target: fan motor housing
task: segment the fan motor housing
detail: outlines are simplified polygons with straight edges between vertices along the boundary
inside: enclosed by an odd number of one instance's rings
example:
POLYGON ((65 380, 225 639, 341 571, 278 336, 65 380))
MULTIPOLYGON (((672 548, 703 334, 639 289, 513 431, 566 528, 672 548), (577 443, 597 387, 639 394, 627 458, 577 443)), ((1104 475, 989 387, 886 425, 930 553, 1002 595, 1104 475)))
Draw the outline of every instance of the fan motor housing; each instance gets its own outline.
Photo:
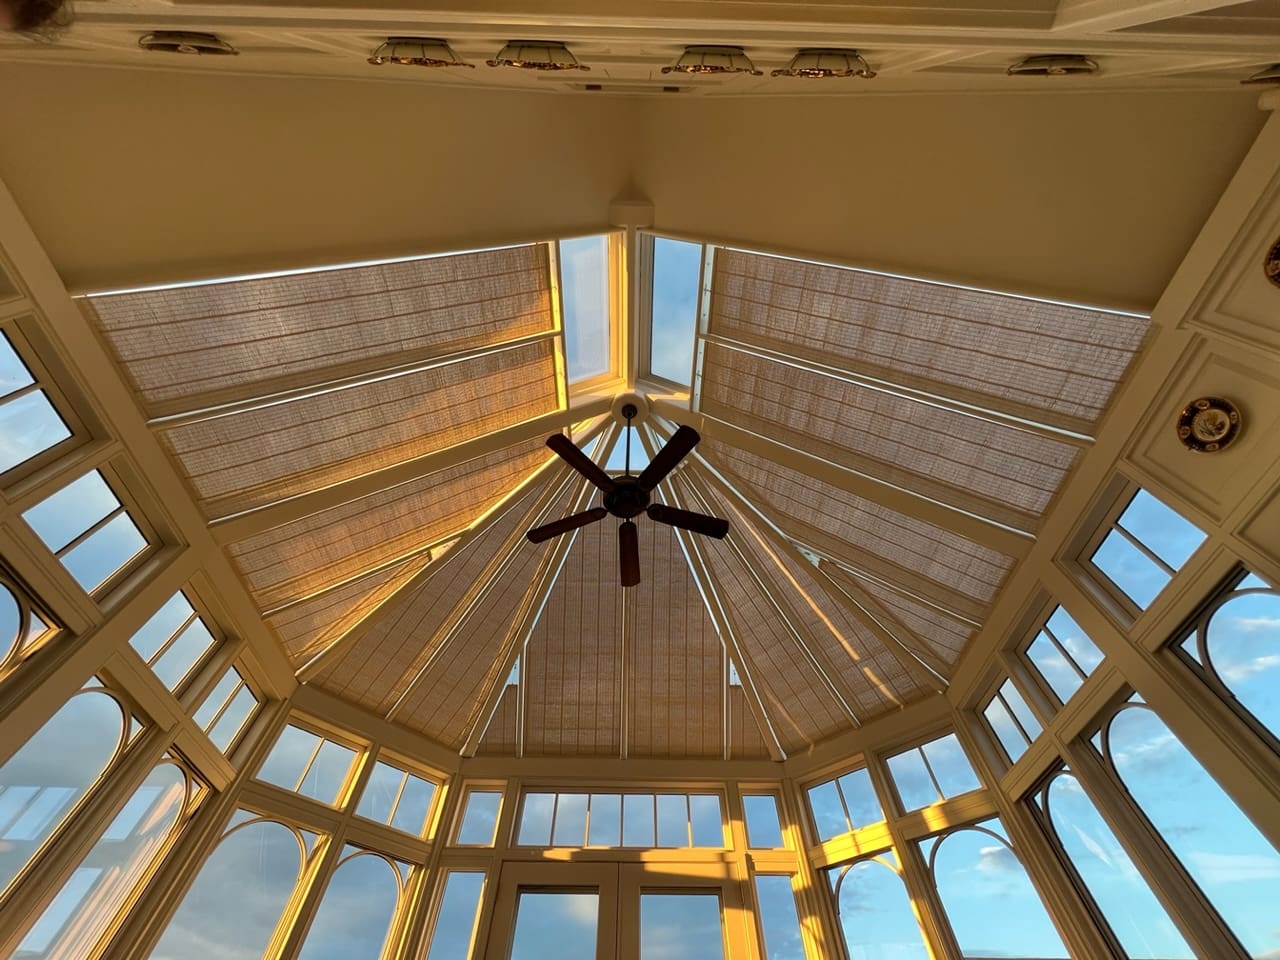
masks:
POLYGON ((651 502, 649 493, 640 488, 636 477, 626 476, 613 477, 615 488, 604 495, 603 504, 611 515, 624 519, 631 519, 643 513, 651 502))

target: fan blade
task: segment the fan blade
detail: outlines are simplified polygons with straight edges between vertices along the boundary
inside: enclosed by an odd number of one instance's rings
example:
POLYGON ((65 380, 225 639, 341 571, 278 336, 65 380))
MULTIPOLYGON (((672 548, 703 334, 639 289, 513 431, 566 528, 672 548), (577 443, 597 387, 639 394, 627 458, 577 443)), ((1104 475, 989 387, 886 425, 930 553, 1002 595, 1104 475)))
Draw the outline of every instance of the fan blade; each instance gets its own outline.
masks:
POLYGON ((619 550, 621 587, 631 587, 639 584, 641 580, 637 528, 633 521, 627 520, 619 526, 619 550))
POLYGON ((722 539, 727 535, 730 523, 726 520, 703 514, 658 504, 651 504, 647 509, 648 516, 655 521, 684 529, 718 539, 722 539))
POLYGON ((611 492, 615 487, 614 481, 563 434, 554 434, 547 439, 546 444, 574 469, 604 493, 611 492))
POLYGON ((681 425, 638 477, 638 485, 641 490, 648 492, 654 489, 667 475, 693 448, 700 440, 699 434, 691 427, 681 425))
POLYGON ((529 530, 526 534, 527 539, 533 543, 539 543, 559 535, 600 520, 608 515, 608 510, 603 507, 596 507, 583 512, 577 513, 529 530))

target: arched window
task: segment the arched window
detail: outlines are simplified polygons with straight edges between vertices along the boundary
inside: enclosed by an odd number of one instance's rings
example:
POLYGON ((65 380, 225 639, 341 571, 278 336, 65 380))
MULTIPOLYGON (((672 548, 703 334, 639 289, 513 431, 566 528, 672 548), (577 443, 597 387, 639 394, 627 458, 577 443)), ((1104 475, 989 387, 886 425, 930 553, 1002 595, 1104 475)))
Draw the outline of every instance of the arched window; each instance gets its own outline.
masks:
POLYGON ((843 868, 835 882, 835 892, 840 922, 850 960, 929 960, 929 954, 893 853, 888 852, 879 856, 858 861, 843 868))
POLYGON ((60 826, 120 754, 126 740, 127 714, 115 697, 99 687, 78 692, 67 701, 22 748, 0 768, 0 890, 7 888, 60 826))
POLYGON ((38 611, 25 592, 0 569, 0 677, 8 672, 32 652, 57 634, 57 628, 46 615, 38 611))
POLYGON ((39 958, 88 957, 102 934, 190 815, 200 791, 190 776, 176 761, 166 760, 157 765, 129 799, 20 944, 17 955, 32 960, 39 958))
POLYGON ((1105 758, 1149 821, 1251 955, 1262 955, 1280 949, 1280 933, 1270 918, 1280 897, 1280 856, 1155 713, 1143 703, 1127 703, 1114 714, 1103 731, 1102 747, 1105 758))
POLYGON ((260 960, 274 932, 308 858, 308 846, 300 832, 273 820, 253 819, 238 824, 226 834, 203 866, 150 956, 155 960, 189 960, 194 957, 216 957, 220 960, 260 960))
POLYGON ((999 820, 993 819, 921 842, 921 849, 926 852, 934 882, 954 934, 964 957, 1011 956, 1067 960, 1069 955, 1023 867, 1003 833, 999 820))
POLYGON ((1208 683, 1280 741, 1280 594, 1255 575, 1250 575, 1233 591, 1219 598, 1201 618, 1195 631, 1180 646, 1202 667, 1208 683))
POLYGON ((1073 774, 1064 771, 1054 775, 1040 793, 1039 802, 1063 851, 1081 878, 1130 960, 1195 960, 1193 953, 1073 774))
POLYGON ((383 955, 396 913, 405 878, 400 869, 383 856, 347 846, 344 856, 332 874, 299 956, 299 960, 346 960, 352 958, 376 960, 383 955))

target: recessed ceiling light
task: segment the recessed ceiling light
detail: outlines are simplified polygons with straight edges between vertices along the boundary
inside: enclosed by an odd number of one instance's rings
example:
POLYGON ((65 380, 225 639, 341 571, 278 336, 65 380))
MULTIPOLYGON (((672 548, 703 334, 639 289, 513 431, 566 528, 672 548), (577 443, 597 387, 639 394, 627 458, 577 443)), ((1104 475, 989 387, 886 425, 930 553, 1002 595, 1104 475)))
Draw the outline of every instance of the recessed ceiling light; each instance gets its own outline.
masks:
POLYGON ((806 48, 798 51, 787 67, 771 71, 772 76, 804 77, 813 78, 850 77, 873 78, 877 74, 859 54, 857 50, 834 48, 806 48))
POLYGON ((1094 74, 1099 71, 1099 66, 1095 61, 1082 55, 1070 54, 1055 54, 1030 56, 1020 60, 1008 67, 1007 74, 1012 75, 1055 76, 1094 74))
POLYGON ((430 67, 463 67, 474 68, 474 65, 460 59, 445 40, 433 38, 396 36, 386 38, 367 60, 373 65, 396 64, 430 67))
POLYGON ((591 68, 580 63, 562 42, 531 40, 513 40, 507 42, 496 58, 486 61, 490 67, 505 66, 536 70, 588 70, 591 68))
POLYGON ((756 76, 761 76, 763 72, 756 69, 741 47, 714 45, 698 45, 687 47, 676 63, 662 68, 661 72, 665 74, 675 71, 691 74, 716 74, 745 73, 756 76))
POLYGON ((146 50, 193 55, 238 55, 239 51, 214 34, 196 32, 157 30, 139 37, 139 46, 146 50))

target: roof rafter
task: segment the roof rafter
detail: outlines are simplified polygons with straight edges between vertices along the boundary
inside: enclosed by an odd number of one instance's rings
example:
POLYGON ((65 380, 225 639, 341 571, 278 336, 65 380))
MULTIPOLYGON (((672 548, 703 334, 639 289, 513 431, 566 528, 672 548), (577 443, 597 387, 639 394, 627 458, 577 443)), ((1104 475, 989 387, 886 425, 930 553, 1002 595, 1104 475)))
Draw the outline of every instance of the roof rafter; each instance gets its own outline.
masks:
MULTIPOLYGON (((557 538, 550 553, 545 556, 517 616, 503 641, 501 658, 496 662, 498 670, 491 678, 460 752, 465 758, 475 755, 504 692, 507 678, 517 659, 523 655, 530 637, 540 619, 570 551, 577 540, 578 529, 557 538)), ((596 489, 584 482, 570 509, 570 514, 584 509, 596 489)), ((606 459, 618 434, 617 426, 605 440, 601 455, 606 459)), ((521 746, 516 755, 522 755, 523 737, 518 730, 517 741, 521 746)), ((517 722, 524 723, 521 716, 517 722)))
POLYGON ((902 514, 940 527, 1015 559, 1020 559, 1028 553, 1034 541, 1033 535, 941 503, 865 474, 848 469, 804 451, 758 435, 702 413, 690 411, 669 400, 655 400, 651 407, 655 414, 677 422, 690 421, 703 437, 736 446, 756 456, 831 485, 843 491, 879 504, 902 514))
MULTIPOLYGON (((904 666, 925 686, 939 693, 945 690, 947 669, 912 631, 883 610, 872 612, 852 603, 849 596, 819 567, 813 567, 815 577, 831 599, 852 614, 883 642, 902 653, 904 666)), ((699 479, 704 473, 711 484, 733 503, 754 518, 775 546, 795 562, 811 566, 793 542, 701 453, 696 453, 699 479)))
MULTIPOLYGON (((830 674, 824 660, 811 648, 793 622, 787 605, 753 560, 736 540, 735 531, 731 529, 724 541, 777 616, 784 629, 829 693, 835 700, 841 711, 855 727, 861 726, 862 720, 851 705, 849 692, 830 674)), ((680 474, 680 481, 688 487, 699 510, 708 513, 714 513, 712 505, 691 475, 696 468, 689 464, 680 474)))
MULTIPOLYGON (((787 757, 766 710, 754 678, 754 666, 745 655, 720 596, 717 579, 703 559, 697 537, 679 528, 673 528, 705 607, 719 635, 727 656, 736 667, 744 694, 761 730, 770 759, 781 762, 787 757)), ((684 506, 680 499, 667 489, 659 488, 658 493, 664 502, 677 506, 684 506)), ((656 454, 656 449, 643 429, 639 434, 650 458, 656 454)), ((729 732, 727 727, 724 731, 726 751, 729 745, 729 732)))
POLYGON ((1238 3, 1240 0, 1059 0, 1052 25, 1054 31, 1078 33, 1109 32, 1216 9, 1238 3))
POLYGON ((585 397, 565 409, 551 412, 440 450, 248 511, 212 521, 210 528, 216 542, 223 546, 299 519, 423 477, 522 442, 539 438, 608 412, 612 402, 612 395, 585 397))
MULTIPOLYGON (((388 721, 394 719, 436 661, 466 625, 501 580, 505 571, 514 560, 518 550, 527 545, 524 536, 526 527, 522 524, 509 535, 486 565, 464 597, 454 608, 444 626, 424 643, 424 647, 434 646, 401 693, 384 699, 381 709, 388 721)), ((579 480, 576 473, 566 467, 562 470, 559 482, 549 485, 525 514, 525 518, 535 526, 544 522, 553 506, 579 480)))
MULTIPOLYGON (((395 593, 343 634, 332 641, 296 673, 302 683, 315 677, 326 660, 346 649, 390 609, 397 597, 409 595, 460 554, 466 546, 480 536, 510 510, 530 491, 560 469, 558 458, 549 458, 546 463, 509 492, 474 522, 457 540, 452 549, 441 558, 430 562, 395 593)), ((603 428, 604 421, 582 436, 585 443, 603 428)))

